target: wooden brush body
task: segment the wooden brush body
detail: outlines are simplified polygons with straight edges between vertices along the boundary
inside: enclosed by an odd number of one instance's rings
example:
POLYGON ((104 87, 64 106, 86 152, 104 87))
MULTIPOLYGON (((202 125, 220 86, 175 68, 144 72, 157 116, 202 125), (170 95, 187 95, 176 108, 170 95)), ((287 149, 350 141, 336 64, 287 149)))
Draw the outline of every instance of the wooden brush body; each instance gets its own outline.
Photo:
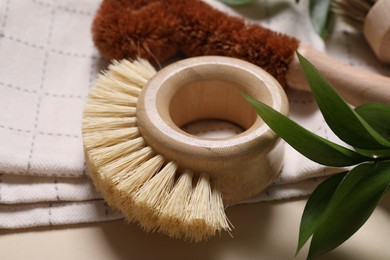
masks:
POLYGON ((178 61, 166 67, 157 73, 148 83, 141 94, 137 106, 137 124, 144 139, 156 151, 169 160, 176 161, 181 169, 190 169, 196 174, 207 172, 211 179, 218 181, 225 205, 234 204, 253 197, 265 189, 277 176, 282 166, 284 150, 284 143, 261 119, 240 93, 244 93, 264 102, 284 115, 288 115, 288 103, 286 95, 278 82, 262 69, 247 62, 230 58, 217 56, 203 56, 178 61), (183 131, 181 127, 189 123, 206 119, 214 119, 225 120, 240 126, 244 131, 237 135, 221 139, 196 137, 183 131))
POLYGON ((282 167, 284 154, 284 143, 259 117, 241 95, 241 91, 261 100, 284 115, 288 114, 288 101, 283 89, 275 79, 259 67, 241 60, 224 57, 204 56, 179 61, 166 67, 158 72, 145 60, 115 62, 109 66, 108 70, 100 74, 84 108, 82 131, 88 169, 94 183, 109 205, 121 211, 128 221, 136 221, 146 231, 159 231, 173 237, 183 238, 193 241, 200 241, 223 231, 230 232, 231 226, 224 212, 224 207, 252 198, 264 190, 278 175, 282 167), (223 138, 202 138, 187 133, 181 129, 182 125, 194 120, 211 118, 226 120, 242 126, 246 131, 234 136, 223 138))

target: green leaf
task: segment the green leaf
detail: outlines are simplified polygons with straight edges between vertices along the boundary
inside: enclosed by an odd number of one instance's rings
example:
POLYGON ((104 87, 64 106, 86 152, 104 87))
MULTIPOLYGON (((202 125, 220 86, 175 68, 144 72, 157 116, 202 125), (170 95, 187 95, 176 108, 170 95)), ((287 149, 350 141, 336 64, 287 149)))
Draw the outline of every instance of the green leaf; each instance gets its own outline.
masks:
POLYGON ((338 186, 331 199, 325 212, 322 216, 321 222, 316 231, 314 231, 307 259, 311 259, 327 252, 337 247, 347 240, 351 236, 366 222, 387 190, 390 182, 390 161, 381 161, 383 162, 361 164, 350 171, 338 186))
POLYGON ((271 129, 295 149, 308 158, 320 164, 331 166, 347 166, 354 165, 367 160, 367 158, 353 151, 325 139, 307 130, 277 111, 267 105, 248 96, 243 95, 254 108, 258 114, 271 129))
POLYGON ((249 4, 255 1, 256 0, 219 0, 225 3, 226 4, 236 6, 249 4))
POLYGON ((362 155, 373 159, 374 160, 379 160, 377 159, 384 160, 390 159, 390 149, 376 150, 359 149, 355 148, 355 151, 362 155))
POLYGON ((306 204, 301 220, 300 227, 298 244, 297 249, 297 253, 318 228, 320 224, 322 219, 322 215, 325 211, 336 189, 346 174, 346 171, 329 177, 319 185, 317 187, 313 192, 309 198, 306 204))
POLYGON ((332 0, 310 0, 309 5, 309 10, 311 22, 315 30, 322 38, 326 38, 329 34, 332 28, 333 22, 333 13, 331 8, 330 7, 332 0))
POLYGON ((387 105, 375 103, 368 103, 355 108, 355 111, 373 128, 384 137, 388 140, 390 140, 390 105, 387 105))
POLYGON ((311 63, 298 53, 297 54, 303 70, 311 88, 314 96, 327 123, 334 133, 345 142, 354 147, 361 149, 366 149, 381 150, 390 147, 390 141, 387 140, 373 128, 357 113, 352 109, 349 106, 335 90, 332 86, 311 63))

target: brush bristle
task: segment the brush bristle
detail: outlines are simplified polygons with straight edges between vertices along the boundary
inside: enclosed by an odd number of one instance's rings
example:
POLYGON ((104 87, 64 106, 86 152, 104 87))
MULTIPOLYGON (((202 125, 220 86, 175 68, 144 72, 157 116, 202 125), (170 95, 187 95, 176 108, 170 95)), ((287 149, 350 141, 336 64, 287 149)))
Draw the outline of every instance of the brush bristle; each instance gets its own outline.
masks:
POLYGON ((178 171, 178 165, 172 161, 167 161, 161 154, 156 154, 152 147, 147 145, 137 125, 136 112, 137 99, 144 86, 156 72, 152 66, 145 60, 130 61, 124 60, 120 62, 115 61, 103 74, 99 76, 94 89, 92 89, 84 111, 83 126, 83 138, 89 171, 95 185, 110 206, 117 208, 122 212, 128 221, 136 221, 145 230, 162 232, 172 237, 183 238, 193 241, 199 241, 223 230, 230 232, 231 228, 224 212, 222 195, 218 188, 212 187, 207 174, 201 174, 195 188, 192 187, 193 174, 190 170, 178 171))
POLYGON ((140 132, 138 127, 127 127, 113 130, 108 130, 96 132, 89 133, 84 135, 86 145, 85 146, 87 150, 89 150, 100 147, 107 147, 112 146, 118 143, 122 143, 132 139, 134 139, 140 136, 140 132))
POLYGON ((216 229, 212 220, 213 216, 211 211, 212 195, 209 177, 206 173, 202 173, 199 177, 198 181, 188 204, 185 210, 185 216, 184 220, 186 225, 189 230, 190 235, 185 238, 196 242, 201 241, 207 238, 215 235, 216 229))
POLYGON ((176 184, 170 193, 168 197, 163 203, 160 207, 159 212, 159 231, 166 234, 171 237, 181 238, 185 232, 186 227, 183 224, 183 219, 185 219, 185 210, 189 202, 193 190, 192 185, 193 172, 189 170, 185 170, 180 176, 176 184))
POLYGON ((211 195, 210 211, 211 211, 210 217, 212 225, 214 226, 217 232, 221 233, 222 231, 226 231, 231 235, 230 231, 231 231, 233 227, 231 223, 229 221, 225 213, 224 205, 223 204, 222 193, 218 185, 218 183, 214 182, 214 183, 211 195))
POLYGON ((85 106, 84 111, 84 115, 87 117, 131 117, 135 116, 136 111, 135 107, 122 106, 118 105, 107 104, 95 103, 90 103, 85 106))
POLYGON ((113 181, 116 186, 117 190, 124 194, 133 196, 133 192, 134 193, 139 190, 140 187, 157 173, 165 162, 165 159, 160 155, 155 155, 154 157, 144 162, 132 171, 126 172, 120 175, 114 176, 113 181))
POLYGON ((359 31, 363 31, 364 22, 367 15, 370 10, 377 0, 333 0, 331 5, 334 12, 342 17, 346 23, 350 25, 359 31))
POLYGON ((115 166, 123 166, 118 163, 117 160, 123 161, 126 157, 131 155, 132 153, 145 146, 144 138, 140 137, 136 137, 138 138, 128 140, 124 142, 120 143, 107 147, 100 147, 90 150, 90 154, 91 158, 95 163, 96 167, 107 167, 111 163, 115 163, 115 166))
POLYGON ((163 202, 167 197, 174 184, 174 179, 178 165, 174 162, 169 162, 162 170, 142 186, 137 192, 134 197, 134 213, 137 217, 142 228, 147 231, 151 231, 155 229, 157 225, 158 214, 158 209, 163 202))
POLYGON ((122 171, 112 176, 108 182, 111 183, 111 188, 109 191, 110 193, 108 198, 112 201, 115 207, 120 209, 128 221, 136 221, 138 220, 134 213, 135 209, 134 205, 134 197, 136 192, 159 171, 163 164, 165 160, 161 155, 157 155, 144 161, 137 167, 132 170, 128 171, 122 171))
POLYGON ((132 58, 139 56, 143 57, 157 64, 168 62, 177 55, 184 55, 188 57, 207 55, 216 55, 233 57, 245 60, 260 66, 274 76, 285 87, 285 74, 299 44, 297 39, 270 30, 257 24, 250 24, 239 18, 220 11, 201 0, 193 0, 179 1, 175 0, 153 1, 136 0, 128 1, 104 0, 101 5, 94 20, 92 28, 93 40, 103 57, 109 60, 113 59, 132 58))
POLYGON ((122 129, 129 128, 136 126, 136 117, 111 118, 91 117, 87 117, 83 118, 82 126, 84 135, 87 134, 98 134, 102 131, 113 131, 122 129))
POLYGON ((155 155, 155 154, 152 148, 147 146, 139 150, 129 151, 127 155, 120 158, 104 165, 100 167, 100 171, 103 175, 101 177, 107 180, 112 180, 117 173, 124 171, 130 171, 134 169, 144 162, 144 161, 148 160, 155 155))
POLYGON ((166 160, 160 155, 156 155, 143 163, 133 170, 128 172, 122 172, 116 175, 112 180, 114 186, 113 191, 115 197, 114 200, 117 201, 119 206, 127 217, 128 218, 134 219, 134 196, 137 191, 159 171, 166 160))

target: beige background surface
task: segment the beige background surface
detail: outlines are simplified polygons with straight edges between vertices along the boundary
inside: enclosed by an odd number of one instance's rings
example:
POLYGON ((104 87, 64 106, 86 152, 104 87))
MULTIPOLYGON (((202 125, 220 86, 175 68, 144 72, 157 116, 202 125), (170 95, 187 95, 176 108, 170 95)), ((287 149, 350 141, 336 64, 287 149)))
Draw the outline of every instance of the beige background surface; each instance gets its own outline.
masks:
MULTIPOLYGON (((65 259, 102 260, 113 259, 190 259, 241 260, 261 259, 274 260, 305 259, 308 248, 307 244, 302 251, 296 258, 294 257, 297 240, 299 223, 306 199, 281 202, 271 202, 234 206, 227 210, 228 215, 235 227, 232 238, 226 234, 198 244, 192 244, 178 240, 171 239, 159 234, 149 234, 142 231, 134 224, 127 224, 122 221, 107 222, 107 223, 32 229, 0 231, 0 245, 1 259, 11 260, 18 259, 53 259, 60 260, 65 259)), ((386 196, 367 223, 349 240, 333 252, 317 259, 348 260, 383 260, 390 259, 390 248, 388 244, 388 233, 390 229, 390 196, 386 196)))

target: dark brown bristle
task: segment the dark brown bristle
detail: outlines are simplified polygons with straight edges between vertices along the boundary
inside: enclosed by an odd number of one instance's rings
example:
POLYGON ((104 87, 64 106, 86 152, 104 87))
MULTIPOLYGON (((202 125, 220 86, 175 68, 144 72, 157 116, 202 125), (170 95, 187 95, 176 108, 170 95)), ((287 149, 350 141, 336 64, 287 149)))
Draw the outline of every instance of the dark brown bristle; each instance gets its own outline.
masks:
POLYGON ((228 56, 243 59, 260 66, 274 76, 281 84, 285 86, 285 75, 291 60, 298 45, 298 41, 294 38, 274 32, 261 26, 247 23, 242 19, 230 16, 199 0, 166 0, 162 1, 152 0, 147 1, 143 0, 128 1, 122 0, 104 0, 97 14, 93 24, 93 39, 98 49, 105 58, 110 59, 134 58, 140 56, 147 59, 153 63, 163 63, 178 54, 183 54, 188 57, 207 55, 215 55, 228 56))
POLYGON ((161 3, 149 1, 128 1, 111 0, 107 1, 103 1, 92 25, 93 40, 103 57, 109 60, 116 59, 142 57, 156 64, 156 58, 160 63, 177 54, 178 50, 178 44, 172 38, 179 21, 163 8, 161 3))

